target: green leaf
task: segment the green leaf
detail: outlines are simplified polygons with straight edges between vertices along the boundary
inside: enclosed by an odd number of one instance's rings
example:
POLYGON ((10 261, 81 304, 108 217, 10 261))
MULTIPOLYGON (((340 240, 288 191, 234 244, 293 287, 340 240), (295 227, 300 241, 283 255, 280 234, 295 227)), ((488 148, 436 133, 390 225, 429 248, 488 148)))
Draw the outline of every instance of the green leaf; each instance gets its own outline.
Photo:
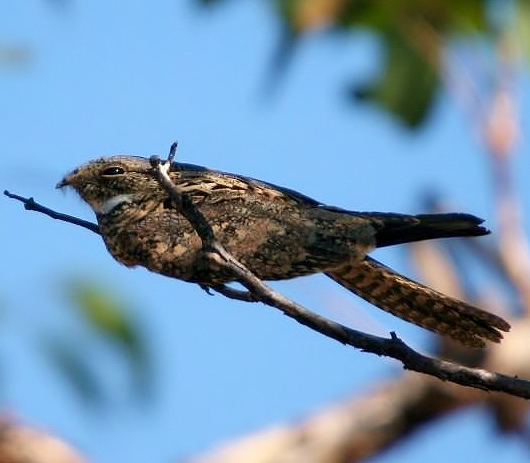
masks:
POLYGON ((515 28, 514 26, 515 33, 523 51, 525 57, 527 61, 530 61, 530 1, 526 0, 520 0, 515 3, 515 9, 514 13, 515 21, 515 28))
POLYGON ((138 342, 135 329, 126 308, 116 297, 99 285, 86 281, 80 280, 72 283, 69 287, 69 296, 71 301, 87 322, 101 334, 122 344, 130 348, 136 349, 138 342))
POLYGON ((151 387, 150 363, 148 354, 144 343, 140 334, 140 330, 124 303, 119 300, 113 292, 96 283, 83 279, 79 279, 68 284, 68 294, 72 307, 76 308, 82 318, 93 330, 96 335, 112 343, 120 349, 129 365, 133 378, 133 385, 137 392, 145 395, 151 387))
POLYGON ((387 110, 412 129, 424 122, 430 110, 440 83, 437 71, 414 49, 398 35, 389 35, 385 39, 387 57, 381 75, 372 82, 352 88, 352 96, 359 101, 367 101, 378 105, 387 110))

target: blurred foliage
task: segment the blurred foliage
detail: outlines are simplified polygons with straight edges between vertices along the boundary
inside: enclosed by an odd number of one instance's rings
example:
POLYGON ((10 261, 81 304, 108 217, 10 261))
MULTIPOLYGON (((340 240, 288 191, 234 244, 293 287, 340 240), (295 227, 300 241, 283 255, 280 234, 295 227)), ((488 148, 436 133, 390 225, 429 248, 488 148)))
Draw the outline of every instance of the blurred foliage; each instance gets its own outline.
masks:
POLYGON ((0 42, 0 66, 13 67, 18 67, 26 65, 31 61, 32 57, 32 52, 30 48, 22 45, 7 45, 0 42))
MULTIPOLYGON (((487 0, 403 0, 399 1, 377 0, 267 0, 278 16, 283 26, 277 58, 273 64, 277 71, 284 71, 286 62, 291 58, 298 42, 307 34, 324 30, 339 34, 350 34, 360 30, 369 31, 379 38, 384 53, 380 73, 365 82, 353 85, 349 94, 353 101, 362 101, 374 104, 395 116, 408 127, 418 128, 426 121, 443 81, 442 58, 445 47, 456 37, 478 37, 495 38, 501 22, 498 17, 510 10, 514 20, 514 29, 523 43, 526 55, 530 56, 530 0, 499 1, 487 0)), ((123 303, 116 297, 114 289, 107 289, 87 279, 83 279, 67 284, 69 302, 90 332, 90 340, 112 346, 131 373, 131 383, 137 392, 145 394, 152 385, 149 356, 140 335, 140 330, 123 303)), ((77 339, 73 343, 69 333, 63 333, 46 343, 51 359, 84 399, 93 403, 100 403, 105 399, 107 387, 97 373, 97 349, 87 348, 86 339, 77 339)), ((0 65, 14 66, 28 63, 32 58, 31 48, 23 46, 9 46, 0 42, 0 65)), ((210 6, 224 3, 228 0, 195 0, 199 5, 210 6)), ((47 0, 53 7, 63 7, 71 2, 67 0, 47 0)))
MULTIPOLYGON (((21 68, 34 62, 35 54, 32 47, 24 44, 8 44, 3 42, 0 36, 0 70, 5 69, 21 68)), ((70 0, 46 0, 46 3, 57 9, 62 8, 64 9, 70 2, 70 0)))
POLYGON ((99 405, 104 403, 107 389, 98 379, 93 367, 90 363, 86 352, 81 347, 79 343, 74 343, 59 337, 55 337, 46 342, 44 352, 47 357, 64 376, 68 382, 85 402, 94 405, 99 405))
POLYGON ((124 305, 117 301, 114 293, 106 290, 97 284, 84 280, 72 282, 68 289, 70 300, 74 306, 78 308, 80 313, 88 324, 94 328, 96 332, 112 340, 117 344, 121 346, 128 355, 133 363, 141 361, 143 357, 142 346, 136 330, 130 318, 124 305))
POLYGON ((391 36, 387 34, 387 43, 386 47, 387 57, 385 72, 374 80, 361 85, 354 85, 351 90, 352 97, 359 101, 365 101, 377 104, 398 117, 410 127, 415 127, 419 125, 426 119, 440 84, 440 80, 436 68, 425 61, 409 43, 404 41, 400 35, 391 36))
POLYGON ((530 61, 530 0, 520 0, 516 2, 513 15, 515 19, 515 33, 522 47, 526 60, 530 61))
MULTIPOLYGON (((400 1, 376 0, 269 0, 282 22, 284 29, 281 40, 279 59, 275 59, 274 66, 280 71, 285 68, 285 63, 290 57, 298 40, 306 34, 319 30, 327 30, 339 33, 351 33, 360 29, 367 30, 375 34, 381 41, 384 58, 380 73, 365 83, 353 85, 350 94, 353 100, 370 102, 389 112, 410 128, 416 128, 426 121, 442 82, 442 67, 441 62, 444 48, 451 39, 461 36, 478 37, 495 37, 498 18, 491 17, 502 11, 506 12, 514 3, 483 0, 404 0, 400 1), (286 53, 285 49, 290 49, 291 53, 286 53)), ((528 0, 515 1, 517 19, 528 23, 530 8, 528 0)), ((200 4, 207 5, 222 3, 227 0, 197 0, 200 4)), ((528 26, 521 28, 528 37, 528 26)))
POLYGON ((115 290, 107 289, 100 285, 85 278, 68 283, 66 287, 69 304, 79 316, 84 327, 88 328, 89 334, 88 338, 78 338, 74 342, 66 336, 56 336, 47 343, 47 352, 54 363, 85 401, 95 404, 103 404, 109 387, 98 377, 97 362, 94 358, 97 354, 96 345, 86 346, 94 341, 104 344, 104 349, 115 348, 118 360, 122 358, 131 374, 131 381, 128 381, 134 392, 142 397, 148 396, 152 386, 151 366, 148 353, 140 335, 140 328, 134 321, 126 305, 117 299, 115 290), (87 356, 87 351, 93 352, 87 356))

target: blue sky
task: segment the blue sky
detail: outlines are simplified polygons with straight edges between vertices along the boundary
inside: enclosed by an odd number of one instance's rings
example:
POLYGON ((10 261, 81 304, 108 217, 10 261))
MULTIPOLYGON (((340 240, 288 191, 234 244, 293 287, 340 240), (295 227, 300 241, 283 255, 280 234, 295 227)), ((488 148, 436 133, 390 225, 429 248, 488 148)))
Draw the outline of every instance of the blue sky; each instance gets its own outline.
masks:
MULTIPOLYGON (((402 130, 392 119, 373 108, 349 105, 343 96, 348 84, 368 78, 376 72, 381 58, 376 40, 362 33, 348 38, 311 37, 301 44, 288 71, 271 98, 265 95, 265 78, 278 38, 279 26, 265 2, 231 2, 210 10, 197 8, 193 2, 69 2, 65 8, 51 8, 48 2, 0 2, 0 44, 26 44, 34 50, 31 62, 22 68, 0 68, 0 187, 33 197, 51 207, 92 220, 91 211, 71 192, 62 194, 53 188, 62 175, 86 160, 106 154, 164 155, 174 139, 180 140, 178 159, 283 184, 330 204, 356 210, 421 212, 418 195, 434 188, 463 210, 485 217, 495 230, 489 167, 472 123, 446 95, 441 95, 430 125, 418 135, 402 130)), ((100 239, 90 232, 31 213, 5 198, 0 203, 3 219, 0 234, 3 260, 1 281, 0 396, 2 411, 69 440, 97 462, 165 462, 201 451, 230 438, 279 422, 295 420, 338 399, 365 390, 399 372, 399 364, 347 348, 289 320, 272 308, 210 297, 196 286, 118 265, 107 253, 100 239), (103 283, 128 304, 142 327, 153 361, 153 400, 139 406, 123 393, 126 376, 113 352, 89 342, 84 346, 113 395, 106 410, 89 410, 45 358, 46 332, 59 333, 75 342, 87 337, 73 319, 64 294, 64 282, 77 277, 103 283)), ((481 409, 454 415, 426 429, 375 461, 435 461, 443 451, 444 459, 523 462, 529 457, 517 440, 495 438, 495 428, 481 409)), ((383 335, 392 330, 420 349, 428 346, 428 335, 418 328, 381 313, 318 275, 273 285, 312 309, 355 327, 383 335)), ((530 192, 523 180, 530 166, 521 140, 515 169, 521 196, 528 199, 530 192)), ((376 253, 386 263, 409 273, 402 249, 376 253)), ((521 108, 528 107, 528 81, 522 80, 518 94, 521 108)), ((529 217, 527 201, 522 210, 529 217)))

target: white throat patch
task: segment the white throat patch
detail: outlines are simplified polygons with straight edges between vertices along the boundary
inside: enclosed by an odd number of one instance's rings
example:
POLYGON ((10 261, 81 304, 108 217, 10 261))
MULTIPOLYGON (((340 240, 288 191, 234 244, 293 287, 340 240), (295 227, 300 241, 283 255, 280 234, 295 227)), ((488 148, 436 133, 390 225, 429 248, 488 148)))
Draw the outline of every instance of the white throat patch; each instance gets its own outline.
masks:
POLYGON ((131 203, 134 196, 133 194, 121 194, 116 196, 115 196, 108 199, 101 204, 99 208, 96 212, 100 214, 106 214, 110 212, 119 205, 123 203, 131 203))

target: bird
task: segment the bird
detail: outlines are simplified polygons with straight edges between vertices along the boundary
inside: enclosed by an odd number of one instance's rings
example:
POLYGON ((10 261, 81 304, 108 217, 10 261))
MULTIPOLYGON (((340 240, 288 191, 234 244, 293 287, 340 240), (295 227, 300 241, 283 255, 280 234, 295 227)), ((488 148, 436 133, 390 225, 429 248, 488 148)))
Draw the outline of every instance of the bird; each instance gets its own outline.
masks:
MULTIPOLYGON (((321 272, 353 293, 379 308, 423 328, 451 338, 468 347, 481 348, 487 346, 485 341, 500 342, 511 326, 503 318, 446 295, 400 274, 367 254, 378 248, 425 240, 455 237, 477 237, 490 233, 479 217, 465 213, 407 214, 384 212, 358 212, 327 205, 294 190, 245 176, 223 172, 188 163, 171 162, 168 173, 171 180, 191 201, 209 223, 217 241, 237 260, 262 280, 283 280, 321 272)), ((72 187, 95 213, 101 235, 108 251, 117 261, 129 267, 141 266, 159 274, 212 288, 233 282, 236 278, 229 270, 206 258, 200 237, 191 224, 179 211, 172 197, 159 183, 148 158, 129 155, 118 155, 92 160, 78 167, 61 179, 56 188, 72 187)))

